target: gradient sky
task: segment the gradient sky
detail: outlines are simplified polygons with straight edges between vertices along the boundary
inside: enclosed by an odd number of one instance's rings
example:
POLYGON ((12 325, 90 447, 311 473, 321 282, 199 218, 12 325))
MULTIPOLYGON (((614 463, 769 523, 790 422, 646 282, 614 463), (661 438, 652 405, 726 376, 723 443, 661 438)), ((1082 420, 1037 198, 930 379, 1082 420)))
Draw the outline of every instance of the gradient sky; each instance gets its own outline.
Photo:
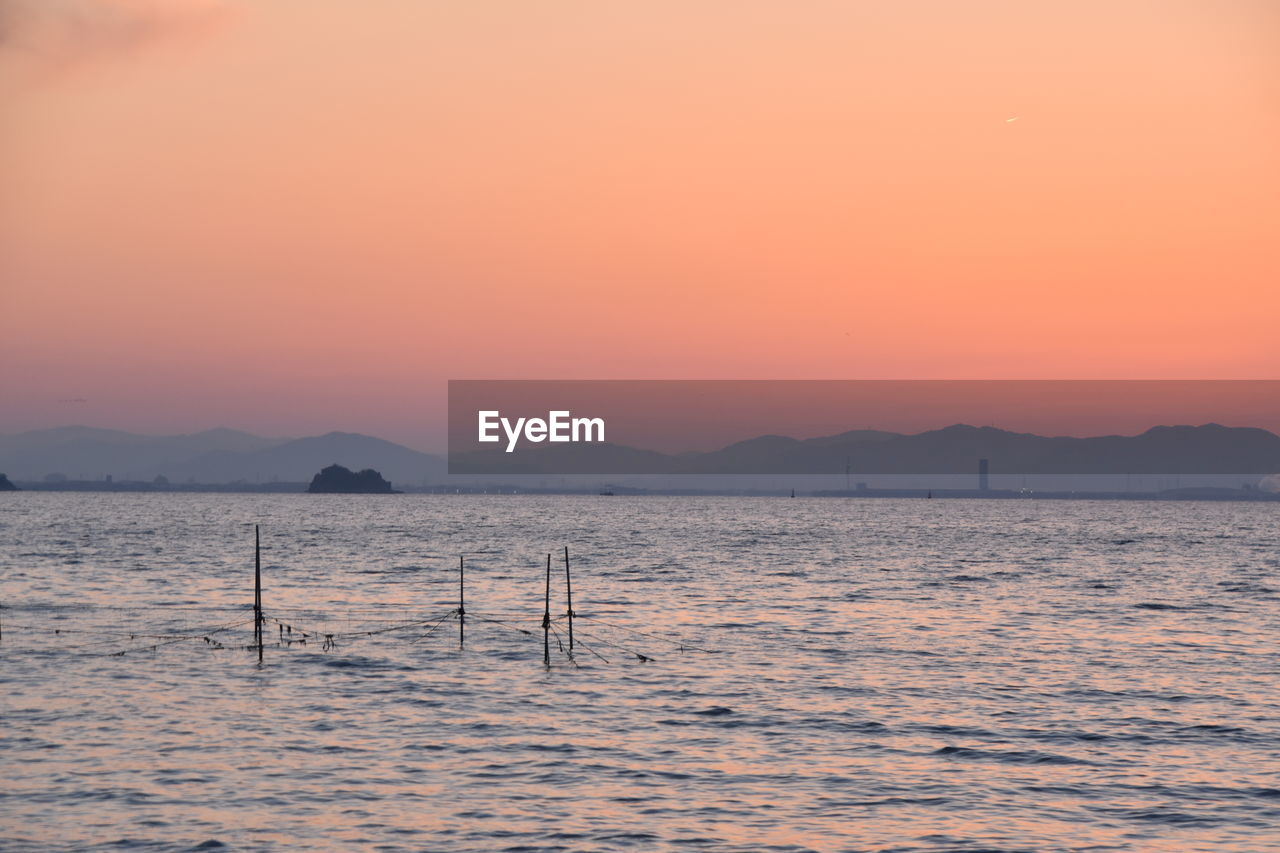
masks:
POLYGON ((360 430, 429 450, 443 446, 446 378, 1280 378, 1280 52, 1280 6, 1258 0, 752 2, 525 2, 384 0, 0 0, 0 432, 75 423, 158 433, 225 425, 277 436, 360 430))

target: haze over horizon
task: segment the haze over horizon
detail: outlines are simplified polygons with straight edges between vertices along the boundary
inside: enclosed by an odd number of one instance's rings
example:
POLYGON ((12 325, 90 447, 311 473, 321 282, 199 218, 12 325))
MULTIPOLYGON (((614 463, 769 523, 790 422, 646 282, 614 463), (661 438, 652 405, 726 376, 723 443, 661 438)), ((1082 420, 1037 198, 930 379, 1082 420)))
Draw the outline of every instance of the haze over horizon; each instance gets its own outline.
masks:
POLYGON ((0 144, 0 316, 0 433, 78 422, 163 435, 225 424, 263 435, 316 435, 337 427, 427 449, 443 446, 445 380, 458 377, 649 378, 1272 378, 1280 375, 1280 278, 1277 71, 1273 41, 1280 10, 1260 1, 1030 4, 1001 0, 786 4, 762 2, 551 4, 200 0, 0 0, 0 98, 8 128, 0 144))
MULTIPOLYGON (((449 452, 447 447, 418 446, 374 434, 338 429, 314 433, 290 435, 266 435, 223 425, 187 432, 147 432, 73 424, 54 426, 0 434, 0 440, 63 433, 76 438, 82 434, 117 433, 124 437, 136 437, 148 439, 171 439, 230 438, 232 447, 239 443, 237 439, 250 440, 246 447, 263 447, 297 441, 342 436, 353 436, 387 442, 424 454, 445 458, 449 452)), ((1153 424, 1133 431, 1084 433, 1038 432, 1012 429, 998 424, 974 424, 962 422, 950 422, 925 428, 900 430, 855 427, 830 433, 810 431, 803 435, 784 432, 745 433, 740 437, 695 448, 665 445, 660 452, 669 453, 716 451, 737 444, 763 438, 779 437, 801 441, 827 438, 863 431, 892 433, 907 436, 929 434, 956 428, 994 429, 1002 432, 1052 438, 1137 437, 1153 430, 1168 429, 1199 429, 1218 426, 1234 429, 1260 429, 1280 437, 1280 431, 1249 424, 1225 424, 1216 422, 1192 424, 1153 424)), ((610 441, 621 446, 654 449, 651 442, 633 445, 610 441)))
POLYGON ((175 436, 149 436, 76 426, 0 437, 0 469, 23 488, 64 489, 96 483, 95 488, 131 490, 139 484, 166 490, 170 485, 235 484, 256 486, 305 483, 321 469, 337 463, 355 471, 371 468, 400 487, 474 487, 504 482, 537 488, 576 485, 598 488, 601 479, 647 489, 839 488, 852 489, 854 480, 884 487, 974 488, 984 489, 983 467, 1003 486, 1087 493, 1152 489, 1209 487, 1229 490, 1234 500, 1255 487, 1275 492, 1280 475, 1280 435, 1266 431, 1211 425, 1154 427, 1136 436, 1050 437, 960 424, 913 434, 858 430, 804 439, 767 435, 750 436, 707 450, 655 449, 651 441, 614 442, 579 448, 526 443, 515 455, 475 445, 451 448, 448 457, 423 453, 373 436, 339 432, 299 438, 265 438, 225 429, 175 436))

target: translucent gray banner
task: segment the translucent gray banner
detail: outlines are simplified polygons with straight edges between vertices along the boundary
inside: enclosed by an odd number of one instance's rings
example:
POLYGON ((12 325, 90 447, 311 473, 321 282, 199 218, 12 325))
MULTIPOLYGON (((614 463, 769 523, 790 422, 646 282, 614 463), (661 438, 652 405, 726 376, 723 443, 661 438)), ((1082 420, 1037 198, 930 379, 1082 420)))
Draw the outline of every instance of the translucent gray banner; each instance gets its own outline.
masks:
POLYGON ((987 381, 575 380, 456 380, 449 382, 449 473, 475 475, 837 475, 849 478, 877 475, 947 475, 972 477, 973 488, 988 489, 992 478, 1031 474, 1136 476, 1245 475, 1256 477, 1280 473, 1280 380, 987 381))

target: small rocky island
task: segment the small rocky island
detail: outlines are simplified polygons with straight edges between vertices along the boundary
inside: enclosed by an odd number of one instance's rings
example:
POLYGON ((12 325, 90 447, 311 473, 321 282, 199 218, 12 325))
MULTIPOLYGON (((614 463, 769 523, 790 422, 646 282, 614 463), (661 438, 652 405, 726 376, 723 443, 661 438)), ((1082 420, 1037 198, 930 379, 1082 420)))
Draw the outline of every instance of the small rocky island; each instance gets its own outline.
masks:
POLYGON ((323 469, 314 476, 307 490, 310 493, 382 494, 390 494, 397 493, 378 471, 367 468, 356 473, 336 463, 323 469))
POLYGON ((0 473, 0 491, 15 491, 19 488, 9 480, 5 474, 0 473))

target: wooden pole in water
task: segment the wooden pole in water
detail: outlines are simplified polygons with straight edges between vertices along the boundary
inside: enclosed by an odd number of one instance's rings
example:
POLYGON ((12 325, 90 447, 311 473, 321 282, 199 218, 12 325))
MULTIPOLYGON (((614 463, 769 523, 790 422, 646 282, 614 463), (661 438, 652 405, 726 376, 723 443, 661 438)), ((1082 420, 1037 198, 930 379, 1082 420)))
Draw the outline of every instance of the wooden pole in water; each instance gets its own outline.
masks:
POLYGON ((260 555, 260 537, 259 526, 255 524, 255 597, 254 601, 255 633, 259 663, 263 661, 263 637, 262 633, 263 621, 262 617, 260 555))
POLYGON ((572 603, 569 551, 567 544, 564 548, 564 553, 566 580, 568 631, 569 648, 571 652, 574 647, 573 622, 574 613, 572 603))
POLYGON ((549 666, 550 659, 549 654, 549 638, 550 620, 549 609, 551 566, 551 554, 547 555, 545 600, 543 621, 542 623, 544 631, 544 664, 549 666))
POLYGON ((459 606, 458 610, 459 622, 459 638, 460 646, 464 645, 465 613, 465 576, 464 557, 460 555, 459 606))

